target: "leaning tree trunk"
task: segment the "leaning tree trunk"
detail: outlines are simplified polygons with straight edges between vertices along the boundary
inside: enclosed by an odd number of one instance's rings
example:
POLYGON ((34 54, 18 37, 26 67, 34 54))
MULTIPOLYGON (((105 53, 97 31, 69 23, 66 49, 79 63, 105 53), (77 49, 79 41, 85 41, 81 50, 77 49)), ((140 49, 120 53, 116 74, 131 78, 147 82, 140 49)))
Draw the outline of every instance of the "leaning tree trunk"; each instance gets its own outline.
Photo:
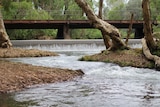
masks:
POLYGON ((143 52, 146 58, 155 62, 155 68, 158 70, 160 70, 160 57, 156 56, 157 55, 152 55, 150 51, 153 50, 157 49, 156 48, 156 44, 153 38, 152 29, 151 21, 150 16, 151 18, 150 14, 149 1, 150 0, 143 0, 142 3, 143 12, 144 24, 144 34, 145 34, 143 39, 142 40, 142 46, 143 52))
POLYGON ((104 43, 106 47, 106 49, 112 49, 110 50, 114 49, 112 50, 118 49, 122 49, 127 48, 128 50, 128 48, 124 42, 122 41, 120 37, 121 37, 119 30, 115 27, 99 18, 95 14, 86 1, 87 0, 75 0, 75 1, 79 6, 80 7, 81 7, 86 14, 88 18, 91 22, 91 25, 92 23, 94 27, 100 30, 101 30, 102 36, 103 34, 104 43))
POLYGON ((150 9, 149 0, 143 0, 142 3, 143 16, 144 22, 144 35, 148 46, 150 50, 152 50, 156 49, 156 45, 154 40, 153 37, 152 33, 153 33, 152 29, 151 16, 150 9))
POLYGON ((2 16, 1 11, 0 12, 0 48, 8 48, 12 46, 12 44, 6 31, 5 28, 2 16))

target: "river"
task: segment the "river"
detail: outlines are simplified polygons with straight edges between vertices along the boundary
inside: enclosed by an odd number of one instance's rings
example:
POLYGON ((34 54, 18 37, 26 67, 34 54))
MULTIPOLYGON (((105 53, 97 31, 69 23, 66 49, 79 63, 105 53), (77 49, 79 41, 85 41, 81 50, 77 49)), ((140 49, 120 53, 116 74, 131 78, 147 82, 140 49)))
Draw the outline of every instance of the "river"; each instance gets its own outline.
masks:
POLYGON ((95 44, 94 44, 62 45, 39 46, 27 46, 24 48, 35 48, 52 51, 56 52, 60 54, 60 56, 52 57, 28 58, 10 58, 7 60, 18 62, 28 63, 30 64, 51 67, 65 68, 76 69, 82 69, 85 74, 83 77, 74 79, 73 81, 64 82, 62 83, 46 84, 39 86, 34 86, 28 89, 18 92, 12 94, 7 96, 4 95, 0 97, 5 103, 13 103, 17 106, 3 106, 6 107, 159 107, 160 103, 160 72, 155 71, 155 70, 139 68, 129 67, 121 67, 115 64, 109 63, 96 62, 92 62, 78 61, 81 56, 97 53, 106 48, 104 46, 95 44), (12 98, 12 101, 7 99, 12 98), (5 96, 5 99, 1 98, 5 96))

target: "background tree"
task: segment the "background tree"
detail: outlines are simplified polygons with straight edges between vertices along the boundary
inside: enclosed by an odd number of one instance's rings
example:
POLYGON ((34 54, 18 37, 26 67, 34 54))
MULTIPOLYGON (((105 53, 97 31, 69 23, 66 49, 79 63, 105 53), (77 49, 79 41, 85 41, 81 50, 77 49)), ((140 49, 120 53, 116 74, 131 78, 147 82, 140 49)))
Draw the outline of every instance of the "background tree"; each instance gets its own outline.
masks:
MULTIPOLYGON (((142 12, 142 8, 141 4, 142 6, 142 1, 140 0, 129 0, 129 1, 126 5, 126 11, 130 13, 133 13, 134 15, 134 20, 142 20, 143 17, 142 12)), ((128 17, 130 16, 125 16, 128 17)))
MULTIPOLYGON (((6 31, 5 28, 3 20, 3 17, 0 9, 0 47, 3 48, 8 48, 12 46, 12 44, 6 31)), ((2 0, 1 3, 4 3, 2 0)), ((0 4, 1 6, 4 4, 0 4)), ((6 5, 6 4, 5 3, 5 5, 6 5)), ((1 8, 1 7, 0 6, 0 8, 1 8)))
MULTIPOLYGON (((27 1, 23 0, 22 2, 22 0, 18 1, 12 1, 10 0, 11 2, 8 8, 9 9, 4 8, 3 6, 2 11, 2 12, 4 16, 4 19, 15 20, 22 20, 33 19, 31 20, 37 19, 35 20, 39 19, 43 20, 44 19, 52 19, 52 17, 44 10, 35 9, 34 7, 34 3, 30 1, 32 1, 33 0, 27 1)), ((15 30, 7 30, 8 34, 9 34, 11 39, 36 39, 42 36, 47 35, 47 36, 52 37, 56 35, 56 30, 50 30, 46 29, 48 30, 36 29, 37 30, 33 29, 29 29, 21 30, 23 29, 17 30, 13 29, 15 30)))
MULTIPOLYGON (((82 10, 77 5, 74 0, 68 0, 67 5, 68 3, 67 9, 65 9, 65 0, 14 0, 1 0, 3 3, 2 12, 4 19, 15 20, 13 19, 28 20, 58 20, 67 20, 65 19, 72 20, 85 20, 87 19, 85 15, 82 15, 82 10)), ((130 20, 130 12, 134 12, 134 20, 141 19, 142 19, 141 4, 141 0, 103 0, 103 19, 114 20, 126 20, 124 19, 130 20)), ((37 39, 42 37, 43 36, 49 36, 49 38, 56 38, 57 29, 31 29, 19 30, 13 29, 15 30, 6 30, 9 35, 11 39, 37 39)), ((102 37, 100 31, 95 29, 71 29, 70 32, 71 38, 76 39, 101 39, 102 37)), ((151 5, 152 15, 152 19, 160 19, 159 11, 159 6, 158 4, 160 0, 152 1, 154 0, 150 1, 151 5)), ((87 2, 96 14, 97 16, 98 14, 99 1, 95 0, 86 0, 87 2)), ((120 29, 120 33, 123 34, 122 37, 125 38, 127 34, 126 33, 126 29, 120 29)), ((158 25, 157 27, 154 27, 154 31, 158 31, 160 29, 158 25)), ((130 38, 134 38, 134 29, 133 32, 130 38)))
MULTIPOLYGON (((7 5, 5 9, 3 5, 2 11, 4 18, 4 19, 13 20, 66 20, 66 19, 70 20, 86 19, 86 18, 83 14, 82 16, 82 11, 73 0, 68 0, 68 6, 66 10, 65 7, 65 0, 46 0, 48 1, 40 0, 8 0, 6 1, 4 0, 7 5), (7 4, 8 1, 10 1, 11 2, 7 4)), ((57 30, 55 29, 19 29, 9 30, 11 29, 7 30, 7 31, 10 36, 11 39, 25 40, 28 39, 36 39, 46 36, 53 39, 56 38, 57 30)), ((71 37, 74 38, 86 39, 89 38, 101 38, 100 34, 99 32, 97 36, 97 32, 99 31, 95 30, 79 29, 78 31, 73 29, 72 31, 71 29, 71 37), (79 32, 83 32, 84 33, 79 33, 79 32), (93 35, 89 35, 89 33, 91 34, 93 35)), ((89 4, 92 5, 94 4, 89 1, 89 4)))
POLYGON ((160 6, 160 0, 152 0, 150 1, 151 11, 151 16, 153 20, 160 20, 160 9, 159 4, 160 6))

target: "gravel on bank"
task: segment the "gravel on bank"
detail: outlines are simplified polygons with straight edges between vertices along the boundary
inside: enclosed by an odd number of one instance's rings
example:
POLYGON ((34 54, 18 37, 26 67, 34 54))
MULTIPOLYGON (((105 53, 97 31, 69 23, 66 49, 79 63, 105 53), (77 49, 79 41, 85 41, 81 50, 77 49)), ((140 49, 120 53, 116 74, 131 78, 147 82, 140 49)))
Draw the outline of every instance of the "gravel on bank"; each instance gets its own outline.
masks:
MULTIPOLYGON (((39 66, 35 66, 28 64, 19 63, 15 62, 6 61, 2 59, 0 61, 0 93, 5 93, 17 91, 24 89, 30 86, 40 84, 51 83, 67 81, 74 79, 76 77, 82 76, 84 73, 80 70, 75 70, 56 68, 52 68, 39 66)), ((29 50, 18 48, 12 48, 8 49, 0 49, 0 56, 1 58, 20 57, 36 57, 49 56, 53 56, 58 55, 58 54, 51 52, 36 50, 29 50)))
POLYGON ((30 49, 16 48, 6 48, 8 49, 4 48, 0 48, 0 58, 9 58, 24 57, 37 57, 52 56, 56 56, 59 54, 52 52, 48 51, 44 51, 35 49, 30 49))

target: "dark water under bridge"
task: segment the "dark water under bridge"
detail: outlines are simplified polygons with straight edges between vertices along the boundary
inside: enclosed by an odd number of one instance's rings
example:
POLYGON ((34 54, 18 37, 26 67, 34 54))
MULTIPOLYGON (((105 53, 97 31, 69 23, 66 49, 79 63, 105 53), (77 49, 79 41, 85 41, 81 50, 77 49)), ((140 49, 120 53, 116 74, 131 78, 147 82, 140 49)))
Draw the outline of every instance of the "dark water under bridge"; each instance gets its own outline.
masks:
MULTIPOLYGON (((4 20, 4 22, 6 29, 58 29, 57 37, 58 39, 62 39, 70 37, 69 34, 69 29, 85 29, 94 28, 92 23, 88 20, 4 20)), ((135 20, 134 19, 132 28, 135 29, 135 38, 141 38, 143 35, 143 20, 135 20)), ((125 29, 129 28, 130 22, 130 20, 104 20, 107 22, 116 27, 121 29, 125 29)), ((157 22, 155 21, 151 22, 155 25, 157 25, 157 22)))

